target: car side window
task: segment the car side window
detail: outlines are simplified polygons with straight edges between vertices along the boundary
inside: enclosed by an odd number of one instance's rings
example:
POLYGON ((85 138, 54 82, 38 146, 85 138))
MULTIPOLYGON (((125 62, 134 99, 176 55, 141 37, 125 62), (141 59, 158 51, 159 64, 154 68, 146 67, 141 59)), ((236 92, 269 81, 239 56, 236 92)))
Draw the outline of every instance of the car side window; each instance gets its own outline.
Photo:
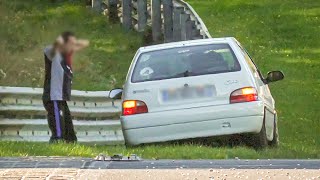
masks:
POLYGON ((250 69, 252 72, 253 73, 258 73, 259 76, 263 83, 264 82, 265 82, 264 78, 254 62, 253 61, 251 57, 247 51, 247 50, 243 48, 239 42, 237 42, 238 45, 242 51, 241 51, 243 54, 247 63, 249 64, 250 69))
POLYGON ((244 56, 247 63, 248 64, 249 64, 250 69, 252 72, 253 73, 257 72, 257 68, 255 64, 253 62, 251 58, 248 54, 246 50, 239 45, 239 46, 242 51, 241 51, 244 56))

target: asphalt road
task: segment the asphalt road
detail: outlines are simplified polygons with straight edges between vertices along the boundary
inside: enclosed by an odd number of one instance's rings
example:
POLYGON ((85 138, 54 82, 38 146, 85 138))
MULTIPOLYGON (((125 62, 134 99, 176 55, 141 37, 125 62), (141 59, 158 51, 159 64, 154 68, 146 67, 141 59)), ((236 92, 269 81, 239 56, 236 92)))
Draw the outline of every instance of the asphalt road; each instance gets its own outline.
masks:
POLYGON ((242 160, 238 159, 228 160, 150 160, 128 161, 97 161, 93 159, 87 158, 76 158, 54 157, 27 157, 25 158, 0 158, 0 169, 17 168, 65 168, 88 169, 212 169, 274 169, 309 169, 320 170, 320 160, 242 160))
POLYGON ((30 179, 45 180, 72 180, 76 179, 83 180, 131 180, 131 179, 138 180, 231 180, 236 179, 261 180, 265 179, 280 180, 320 180, 320 170, 298 169, 297 170, 291 169, 280 170, 276 169, 269 170, 263 169, 223 169, 219 170, 211 169, 161 169, 146 170, 138 169, 113 169, 115 170, 107 169, 82 169, 62 168, 54 169, 50 168, 40 169, 25 168, 21 169, 16 168, 12 169, 0 169, 0 180, 16 179, 19 180, 30 179))

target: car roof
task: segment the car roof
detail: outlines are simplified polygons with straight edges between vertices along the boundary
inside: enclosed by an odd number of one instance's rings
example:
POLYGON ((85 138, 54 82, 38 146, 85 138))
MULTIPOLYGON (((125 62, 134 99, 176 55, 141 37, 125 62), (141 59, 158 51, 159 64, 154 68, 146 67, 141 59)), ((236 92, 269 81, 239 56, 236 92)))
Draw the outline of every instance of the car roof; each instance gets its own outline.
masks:
POLYGON ((183 41, 177 42, 167 43, 156 45, 147 46, 139 48, 139 50, 141 53, 146 52, 158 50, 163 49, 168 49, 177 47, 190 46, 206 44, 217 43, 228 43, 228 44, 238 41, 233 37, 225 37, 221 38, 215 38, 203 39, 195 40, 183 41))

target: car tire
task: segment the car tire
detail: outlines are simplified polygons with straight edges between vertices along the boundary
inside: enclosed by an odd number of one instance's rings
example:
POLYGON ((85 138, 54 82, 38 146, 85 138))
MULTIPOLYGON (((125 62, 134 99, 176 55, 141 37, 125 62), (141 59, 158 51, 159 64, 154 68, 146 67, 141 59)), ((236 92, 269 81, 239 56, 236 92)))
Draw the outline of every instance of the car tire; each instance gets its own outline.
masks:
POLYGON ((260 132, 257 134, 252 134, 248 136, 247 136, 246 140, 247 144, 248 145, 254 148, 254 149, 259 150, 264 149, 268 147, 268 142, 266 132, 265 121, 265 117, 264 115, 262 127, 260 132))
POLYGON ((269 145, 273 147, 277 147, 279 144, 279 140, 278 125, 277 126, 278 122, 277 114, 275 114, 274 121, 274 127, 273 136, 273 140, 269 142, 269 145))

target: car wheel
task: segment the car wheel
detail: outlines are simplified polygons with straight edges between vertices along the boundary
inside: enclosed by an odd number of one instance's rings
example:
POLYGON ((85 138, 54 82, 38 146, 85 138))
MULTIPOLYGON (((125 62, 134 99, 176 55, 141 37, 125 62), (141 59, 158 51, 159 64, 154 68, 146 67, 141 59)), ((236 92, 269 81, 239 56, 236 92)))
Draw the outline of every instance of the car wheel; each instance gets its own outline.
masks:
POLYGON ((269 142, 269 145, 273 147, 277 147, 279 144, 279 136, 277 122, 278 117, 277 119, 277 114, 275 114, 274 121, 274 127, 273 136, 273 140, 269 142))
POLYGON ((247 144, 255 149, 259 150, 260 149, 264 149, 268 146, 268 142, 266 133, 265 122, 265 117, 264 117, 262 126, 261 131, 257 134, 252 134, 248 136, 247 136, 246 140, 247 144))

